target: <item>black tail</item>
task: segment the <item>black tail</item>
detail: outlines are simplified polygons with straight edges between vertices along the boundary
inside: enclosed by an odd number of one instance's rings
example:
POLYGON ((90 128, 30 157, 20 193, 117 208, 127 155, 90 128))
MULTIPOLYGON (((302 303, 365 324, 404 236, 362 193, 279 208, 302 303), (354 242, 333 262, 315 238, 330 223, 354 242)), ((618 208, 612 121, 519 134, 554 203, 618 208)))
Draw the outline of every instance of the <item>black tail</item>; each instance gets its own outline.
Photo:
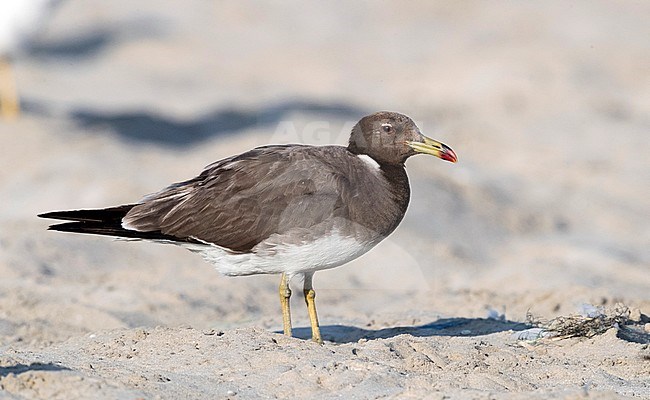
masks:
POLYGON ((37 216, 43 218, 72 221, 49 226, 48 230, 67 232, 102 235, 135 239, 166 240, 180 242, 201 243, 191 238, 181 238, 174 236, 165 234, 159 231, 139 231, 122 228, 122 219, 135 204, 131 204, 103 209, 95 209, 60 211, 56 211, 40 214, 37 216))
POLYGON ((116 223, 121 224, 122 219, 136 204, 130 204, 110 208, 100 209, 73 210, 67 211, 56 211, 40 214, 37 216, 42 218, 64 220, 68 221, 91 222, 116 223))

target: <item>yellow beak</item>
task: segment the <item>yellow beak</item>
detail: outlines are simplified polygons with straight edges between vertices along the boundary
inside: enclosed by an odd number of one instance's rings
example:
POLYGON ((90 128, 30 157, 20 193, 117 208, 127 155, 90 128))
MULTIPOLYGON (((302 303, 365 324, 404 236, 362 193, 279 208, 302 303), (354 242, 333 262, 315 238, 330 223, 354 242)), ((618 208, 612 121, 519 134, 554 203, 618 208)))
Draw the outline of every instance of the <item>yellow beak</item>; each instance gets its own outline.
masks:
POLYGON ((422 135, 424 141, 422 142, 407 141, 406 144, 418 153, 422 153, 432 155, 444 160, 449 161, 453 163, 457 162, 457 157, 454 151, 449 147, 443 143, 427 137, 422 135))

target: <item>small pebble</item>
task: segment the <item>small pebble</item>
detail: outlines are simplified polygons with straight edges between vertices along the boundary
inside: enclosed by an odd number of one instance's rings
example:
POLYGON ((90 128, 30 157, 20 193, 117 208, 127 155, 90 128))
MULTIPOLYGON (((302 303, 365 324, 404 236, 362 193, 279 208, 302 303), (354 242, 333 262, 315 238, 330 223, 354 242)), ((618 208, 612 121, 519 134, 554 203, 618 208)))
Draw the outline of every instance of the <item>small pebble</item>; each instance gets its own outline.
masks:
POLYGON ((545 337, 549 336, 548 332, 541 328, 531 328, 522 331, 518 331, 513 333, 510 337, 516 340, 520 340, 533 341, 545 337))
POLYGON ((650 323, 646 323, 644 326, 644 330, 648 333, 650 333, 650 323))

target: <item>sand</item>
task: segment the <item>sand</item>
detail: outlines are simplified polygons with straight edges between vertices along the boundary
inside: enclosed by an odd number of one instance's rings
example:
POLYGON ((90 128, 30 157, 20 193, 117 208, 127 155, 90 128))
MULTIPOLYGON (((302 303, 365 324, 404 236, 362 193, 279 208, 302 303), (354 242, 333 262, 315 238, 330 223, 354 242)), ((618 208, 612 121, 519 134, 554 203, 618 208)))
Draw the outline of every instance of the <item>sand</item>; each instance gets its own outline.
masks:
POLYGON ((650 398, 650 205, 649 182, 650 81, 649 6, 644 2, 470 2, 348 3, 264 5, 252 2, 63 1, 15 64, 24 111, 20 120, 0 122, 0 399, 270 398, 597 399, 650 398), (307 313, 298 294, 292 300, 296 338, 282 336, 277 276, 224 278, 198 256, 173 246, 50 232, 36 214, 50 210, 108 206, 132 202, 173 182, 190 178, 212 161, 267 143, 345 144, 350 128, 363 114, 379 110, 402 111, 415 119, 425 134, 449 144, 460 158, 454 165, 423 155, 407 161, 413 196, 407 215, 397 231, 368 254, 343 267, 317 273, 314 280, 325 345, 311 344, 307 313), (624 306, 630 310, 624 324, 612 324, 591 336, 538 338, 531 322, 608 311, 624 306))

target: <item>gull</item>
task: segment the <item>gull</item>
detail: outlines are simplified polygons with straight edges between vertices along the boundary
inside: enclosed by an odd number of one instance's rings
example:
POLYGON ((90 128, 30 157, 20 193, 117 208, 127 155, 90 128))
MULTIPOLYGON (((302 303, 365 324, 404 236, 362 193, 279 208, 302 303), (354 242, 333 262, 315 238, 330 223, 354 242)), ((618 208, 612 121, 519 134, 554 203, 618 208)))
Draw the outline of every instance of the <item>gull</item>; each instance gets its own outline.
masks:
POLYGON ((52 225, 49 229, 58 231, 113 236, 129 239, 154 241, 179 245, 200 254, 221 273, 228 276, 263 274, 281 274, 279 289, 284 334, 292 336, 289 281, 297 275, 304 278, 303 292, 310 320, 313 341, 322 343, 315 303, 314 272, 343 265, 367 252, 394 231, 404 217, 410 197, 410 187, 405 168, 406 159, 417 154, 429 154, 450 162, 458 161, 455 152, 443 143, 424 136, 411 118, 399 113, 384 111, 365 116, 353 127, 348 146, 267 145, 217 161, 207 166, 197 177, 171 185, 134 203, 107 208, 48 212, 39 217, 71 221, 52 225))

